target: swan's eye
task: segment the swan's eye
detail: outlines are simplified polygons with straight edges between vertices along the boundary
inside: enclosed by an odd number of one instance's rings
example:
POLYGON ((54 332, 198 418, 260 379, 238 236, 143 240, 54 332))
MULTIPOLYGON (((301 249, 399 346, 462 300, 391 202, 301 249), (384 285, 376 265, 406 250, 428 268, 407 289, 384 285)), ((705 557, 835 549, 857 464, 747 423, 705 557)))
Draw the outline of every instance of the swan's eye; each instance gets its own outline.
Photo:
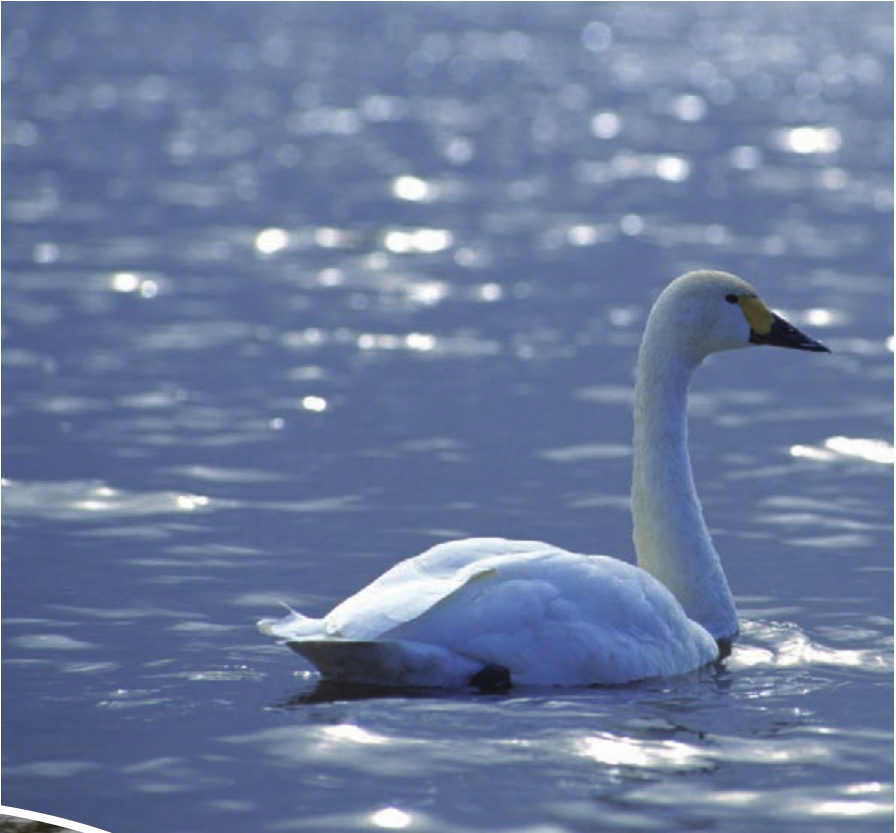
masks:
POLYGON ((728 293, 725 297, 726 302, 730 304, 734 304, 738 302, 738 298, 736 294, 732 293, 728 293))

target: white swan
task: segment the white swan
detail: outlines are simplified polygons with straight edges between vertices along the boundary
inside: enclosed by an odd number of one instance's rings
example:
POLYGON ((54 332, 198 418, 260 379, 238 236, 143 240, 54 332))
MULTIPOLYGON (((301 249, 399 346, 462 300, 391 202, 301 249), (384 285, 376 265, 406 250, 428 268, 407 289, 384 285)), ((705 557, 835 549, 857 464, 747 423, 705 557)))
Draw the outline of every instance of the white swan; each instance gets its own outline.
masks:
POLYGON ((692 475, 687 446, 687 389, 693 371, 709 353, 760 343, 826 353, 829 349, 769 311, 748 283, 728 273, 701 270, 678 277, 662 292, 650 313, 639 353, 634 408, 634 458, 632 509, 638 567, 609 557, 580 555, 540 542, 477 538, 441 544, 400 563, 318 620, 291 611, 285 618, 258 622, 261 631, 279 638, 314 664, 325 679, 341 682, 393 686, 507 688, 513 683, 544 685, 615 684, 688 672, 726 655, 739 628, 732 595, 703 518, 692 475))

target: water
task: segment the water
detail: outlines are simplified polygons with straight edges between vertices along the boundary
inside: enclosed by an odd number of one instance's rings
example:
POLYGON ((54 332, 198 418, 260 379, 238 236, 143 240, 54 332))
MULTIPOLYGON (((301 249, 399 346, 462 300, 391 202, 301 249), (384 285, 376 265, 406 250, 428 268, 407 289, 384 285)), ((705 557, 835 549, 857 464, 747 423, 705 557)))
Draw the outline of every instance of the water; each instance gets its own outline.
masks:
POLYGON ((4 804, 60 816, 119 833, 383 829, 556 831, 615 830, 889 830, 892 822, 892 8, 885 4, 298 4, 12 4, 3 15, 4 804), (831 357, 760 349, 714 358, 698 375, 692 397, 692 453, 700 493, 740 609, 744 633, 725 667, 614 690, 516 690, 509 696, 359 697, 321 688, 300 659, 256 633, 253 620, 276 613, 279 599, 317 615, 396 561, 449 537, 479 534, 545 539, 571 549, 632 557, 628 500, 632 371, 640 333, 651 301, 668 278, 700 264, 733 270, 756 283, 769 303, 833 348, 831 357))

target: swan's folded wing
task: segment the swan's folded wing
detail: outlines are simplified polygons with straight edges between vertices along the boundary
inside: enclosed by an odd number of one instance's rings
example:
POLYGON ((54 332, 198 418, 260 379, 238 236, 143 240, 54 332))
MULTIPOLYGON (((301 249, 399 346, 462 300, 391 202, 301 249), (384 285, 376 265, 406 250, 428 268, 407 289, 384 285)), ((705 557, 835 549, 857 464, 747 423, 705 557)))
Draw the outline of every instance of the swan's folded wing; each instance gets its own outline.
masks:
POLYGON ((328 614, 324 621, 327 636, 356 640, 377 639, 396 627, 418 618, 437 604, 455 593, 470 582, 484 578, 494 573, 494 569, 483 563, 469 566, 451 575, 435 576, 418 576, 408 575, 404 581, 392 582, 379 586, 369 585, 341 603, 328 614))
POLYGON ((539 542, 513 541, 502 539, 468 539, 441 544, 414 558, 401 562, 364 588, 335 607, 325 618, 326 635, 355 640, 376 639, 396 627, 420 617, 434 606, 471 582, 494 574, 495 566, 504 556, 529 554, 552 548, 539 542))

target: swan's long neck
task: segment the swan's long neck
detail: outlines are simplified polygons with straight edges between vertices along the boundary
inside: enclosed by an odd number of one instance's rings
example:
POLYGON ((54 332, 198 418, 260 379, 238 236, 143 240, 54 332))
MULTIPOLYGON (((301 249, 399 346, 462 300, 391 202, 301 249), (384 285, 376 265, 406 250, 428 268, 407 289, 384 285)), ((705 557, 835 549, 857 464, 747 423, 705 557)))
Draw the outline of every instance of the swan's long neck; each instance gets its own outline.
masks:
POLYGON ((737 616, 731 592, 705 523, 694 483, 687 445, 687 391, 691 376, 699 361, 684 355, 678 355, 667 339, 648 324, 638 361, 634 414, 634 462, 632 496, 635 547, 639 566, 661 581, 675 594, 688 616, 702 625, 717 639, 732 639, 737 633, 737 616))

